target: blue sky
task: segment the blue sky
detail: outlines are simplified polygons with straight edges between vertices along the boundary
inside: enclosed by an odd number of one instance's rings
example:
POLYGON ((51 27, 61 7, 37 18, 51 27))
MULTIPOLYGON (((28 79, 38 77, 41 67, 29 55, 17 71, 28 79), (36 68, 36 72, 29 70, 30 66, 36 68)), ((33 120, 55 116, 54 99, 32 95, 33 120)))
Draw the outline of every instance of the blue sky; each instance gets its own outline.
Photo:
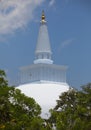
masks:
POLYGON ((87 83, 91 82, 91 8, 91 4, 90 0, 13 0, 1 0, 0 3, 0 68, 5 70, 7 74, 9 79, 12 81, 16 76, 21 66, 26 66, 32 64, 34 59, 34 53, 38 35, 39 27, 39 23, 41 15, 42 10, 46 11, 45 12, 48 28, 51 45, 53 54, 52 56, 55 64, 63 65, 67 65, 68 66, 67 75, 67 81, 70 85, 75 87, 78 88, 83 85, 87 83))

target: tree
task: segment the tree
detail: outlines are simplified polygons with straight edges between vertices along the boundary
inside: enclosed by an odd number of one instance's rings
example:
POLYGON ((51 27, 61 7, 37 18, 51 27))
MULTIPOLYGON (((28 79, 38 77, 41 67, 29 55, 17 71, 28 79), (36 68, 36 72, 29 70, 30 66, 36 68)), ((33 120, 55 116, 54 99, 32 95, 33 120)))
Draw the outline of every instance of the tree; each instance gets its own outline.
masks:
POLYGON ((4 71, 2 70, 0 70, 0 87, 7 86, 8 84, 8 83, 6 79, 6 75, 4 71))
POLYGON ((28 130, 32 129, 30 130, 35 130, 36 127, 36 130, 50 130, 45 128, 48 127, 47 126, 46 124, 46 127, 45 127, 44 122, 45 124, 45 120, 44 120, 40 117, 41 109, 39 105, 37 104, 33 98, 30 98, 21 93, 21 91, 12 86, 13 87, 9 87, 8 85, 8 81, 6 79, 6 75, 4 71, 2 70, 0 70, 0 129, 3 130, 28 130))
POLYGON ((56 130, 79 130, 77 129, 84 130, 91 130, 91 84, 86 84, 88 85, 82 86, 82 90, 80 91, 76 91, 78 90, 71 89, 67 92, 63 93, 59 98, 59 100, 57 100, 57 104, 55 108, 52 111, 51 109, 51 114, 50 121, 53 125, 54 123, 56 127, 56 130))

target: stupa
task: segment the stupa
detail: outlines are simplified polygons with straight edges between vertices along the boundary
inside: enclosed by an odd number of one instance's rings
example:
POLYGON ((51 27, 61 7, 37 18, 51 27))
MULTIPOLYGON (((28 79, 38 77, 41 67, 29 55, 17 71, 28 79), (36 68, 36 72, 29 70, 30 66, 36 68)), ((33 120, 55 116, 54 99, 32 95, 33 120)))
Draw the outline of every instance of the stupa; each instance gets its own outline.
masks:
POLYGON ((37 43, 35 51, 35 57, 34 62, 32 65, 23 67, 20 68, 21 73, 20 80, 21 78, 21 82, 20 84, 17 88, 21 90, 24 94, 35 99, 36 102, 40 105, 42 109, 42 114, 40 115, 44 118, 48 118, 49 116, 49 110, 54 107, 55 107, 56 103, 56 101, 59 97, 60 94, 64 92, 69 90, 69 86, 66 81, 66 73, 67 67, 62 65, 61 66, 59 65, 53 64, 52 56, 52 52, 50 43, 48 31, 47 26, 47 21, 46 21, 44 12, 43 10, 41 18, 39 31, 37 43))

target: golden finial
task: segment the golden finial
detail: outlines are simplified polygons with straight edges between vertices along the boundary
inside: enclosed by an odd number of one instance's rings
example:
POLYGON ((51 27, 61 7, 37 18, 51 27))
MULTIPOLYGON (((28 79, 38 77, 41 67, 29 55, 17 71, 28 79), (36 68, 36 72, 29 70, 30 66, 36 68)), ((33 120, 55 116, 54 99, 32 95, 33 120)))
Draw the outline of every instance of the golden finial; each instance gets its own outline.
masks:
POLYGON ((41 22, 44 23, 46 22, 45 17, 44 10, 42 11, 41 22))

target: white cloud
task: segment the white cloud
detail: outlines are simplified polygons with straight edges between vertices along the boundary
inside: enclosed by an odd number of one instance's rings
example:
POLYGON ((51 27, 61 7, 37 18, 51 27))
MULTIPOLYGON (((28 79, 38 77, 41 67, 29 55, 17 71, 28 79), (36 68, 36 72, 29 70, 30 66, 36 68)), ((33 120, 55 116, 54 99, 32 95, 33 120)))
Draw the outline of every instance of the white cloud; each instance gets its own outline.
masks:
POLYGON ((1 0, 0 3, 0 35, 12 33, 16 30, 20 28, 22 28, 27 25, 27 23, 33 19, 33 13, 36 8, 40 5, 41 5, 44 0, 1 0))
POLYGON ((73 39, 70 39, 66 40, 61 43, 61 47, 63 48, 71 44, 72 44, 72 42, 76 39, 71 38, 73 39))
POLYGON ((64 41, 59 45, 58 50, 59 54, 61 51, 61 50, 72 44, 73 44, 75 39, 73 38, 69 38, 71 39, 68 39, 64 41))
POLYGON ((49 5, 49 6, 53 6, 55 4, 55 0, 50 0, 49 5))

